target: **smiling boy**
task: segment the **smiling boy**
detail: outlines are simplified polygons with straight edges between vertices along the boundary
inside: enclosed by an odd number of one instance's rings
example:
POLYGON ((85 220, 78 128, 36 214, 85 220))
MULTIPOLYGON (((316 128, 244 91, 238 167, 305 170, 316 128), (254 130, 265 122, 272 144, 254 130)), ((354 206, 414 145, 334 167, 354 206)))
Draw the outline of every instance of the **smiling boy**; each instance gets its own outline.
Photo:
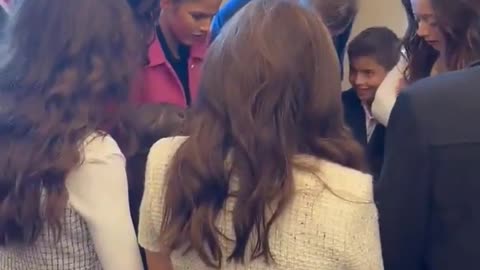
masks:
POLYGON ((369 162, 371 171, 375 179, 379 176, 383 161, 385 127, 377 122, 373 117, 371 113, 371 107, 377 89, 388 73, 395 65, 398 61, 400 56, 400 41, 396 35, 389 29, 385 27, 372 27, 363 31, 354 38, 348 45, 348 54, 350 65, 350 71, 349 78, 352 88, 342 93, 342 100, 344 105, 345 117, 347 124, 351 129, 358 142, 364 145, 369 162))

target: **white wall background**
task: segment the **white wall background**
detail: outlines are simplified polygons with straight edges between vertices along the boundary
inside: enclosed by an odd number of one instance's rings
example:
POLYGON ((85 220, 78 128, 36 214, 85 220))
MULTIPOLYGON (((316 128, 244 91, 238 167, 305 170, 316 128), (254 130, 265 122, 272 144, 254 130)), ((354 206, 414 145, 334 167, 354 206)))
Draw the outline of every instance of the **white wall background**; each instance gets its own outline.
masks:
MULTIPOLYGON (((396 32, 399 37, 402 37, 407 25, 407 20, 400 0, 360 0, 359 13, 356 18, 350 38, 355 37, 360 32, 368 27, 377 26, 386 26, 396 32)), ((344 74, 343 89, 347 89, 351 86, 348 82, 348 57, 345 55, 344 68, 344 74)))

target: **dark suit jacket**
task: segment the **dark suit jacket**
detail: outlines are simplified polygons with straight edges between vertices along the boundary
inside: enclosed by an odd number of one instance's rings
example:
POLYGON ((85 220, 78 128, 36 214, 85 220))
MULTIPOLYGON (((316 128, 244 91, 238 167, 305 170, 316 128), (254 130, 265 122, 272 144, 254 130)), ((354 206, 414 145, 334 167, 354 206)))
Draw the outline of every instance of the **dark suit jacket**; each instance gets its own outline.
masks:
POLYGON ((355 138, 360 144, 364 146, 366 157, 369 163, 370 170, 375 180, 379 177, 383 162, 384 150, 385 127, 378 123, 369 141, 367 143, 366 124, 366 116, 360 100, 353 89, 351 89, 342 93, 342 99, 344 106, 344 110, 345 120, 348 126, 350 127, 355 138))
POLYGON ((386 270, 476 270, 480 269, 480 86, 480 67, 474 67, 469 69, 442 75, 420 81, 407 89, 400 95, 392 112, 387 132, 385 161, 380 180, 376 187, 376 199, 379 212, 382 247, 386 270))

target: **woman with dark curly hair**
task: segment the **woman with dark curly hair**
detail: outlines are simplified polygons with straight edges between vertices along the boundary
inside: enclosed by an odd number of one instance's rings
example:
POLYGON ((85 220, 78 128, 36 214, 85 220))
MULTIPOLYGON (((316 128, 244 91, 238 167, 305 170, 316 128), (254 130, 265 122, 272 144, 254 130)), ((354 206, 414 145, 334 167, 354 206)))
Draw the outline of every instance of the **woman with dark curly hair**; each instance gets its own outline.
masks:
POLYGON ((112 270, 137 270, 143 268, 129 211, 125 158, 120 149, 127 151, 132 142, 121 121, 133 76, 140 65, 140 44, 137 38, 138 30, 126 1, 110 0, 37 0, 22 2, 15 10, 7 28, 7 45, 0 58, 0 165, 0 269, 7 270, 54 269, 71 270, 97 269, 112 270))
POLYGON ((476 51, 480 37, 477 36, 478 19, 471 5, 476 5, 476 1, 463 0, 459 1, 429 0, 402 0, 408 19, 409 24, 403 42, 404 54, 398 64, 388 75, 377 91, 375 99, 372 105, 372 113, 380 123, 387 125, 391 111, 400 90, 418 80, 444 72, 462 69, 478 58, 476 51))
POLYGON ((430 0, 401 0, 406 13, 408 21, 408 27, 402 42, 403 48, 403 53, 399 62, 388 74, 378 89, 372 107, 372 113, 376 120, 387 127, 390 114, 399 91, 408 84, 420 79, 446 71, 443 57, 438 56, 443 54, 445 39, 438 26, 437 20, 431 5, 430 0))

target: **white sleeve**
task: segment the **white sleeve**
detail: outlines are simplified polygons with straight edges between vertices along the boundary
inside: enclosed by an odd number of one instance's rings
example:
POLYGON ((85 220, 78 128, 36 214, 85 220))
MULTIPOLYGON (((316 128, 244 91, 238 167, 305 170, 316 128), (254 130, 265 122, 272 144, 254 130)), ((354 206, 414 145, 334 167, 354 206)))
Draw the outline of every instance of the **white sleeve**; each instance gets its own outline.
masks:
POLYGON ((136 239, 134 227, 131 219, 128 198, 128 186, 125 165, 126 161, 117 144, 112 138, 99 136, 88 140, 84 147, 84 162, 68 176, 66 184, 69 195, 69 203, 82 217, 86 222, 94 244, 95 250, 104 270, 141 270, 143 267, 136 239))
POLYGON ((400 82, 403 78, 403 73, 407 65, 406 60, 402 56, 397 64, 387 75, 377 90, 372 106, 372 113, 375 119, 379 122, 385 126, 387 126, 391 112, 396 101, 397 95, 397 88, 400 82))

